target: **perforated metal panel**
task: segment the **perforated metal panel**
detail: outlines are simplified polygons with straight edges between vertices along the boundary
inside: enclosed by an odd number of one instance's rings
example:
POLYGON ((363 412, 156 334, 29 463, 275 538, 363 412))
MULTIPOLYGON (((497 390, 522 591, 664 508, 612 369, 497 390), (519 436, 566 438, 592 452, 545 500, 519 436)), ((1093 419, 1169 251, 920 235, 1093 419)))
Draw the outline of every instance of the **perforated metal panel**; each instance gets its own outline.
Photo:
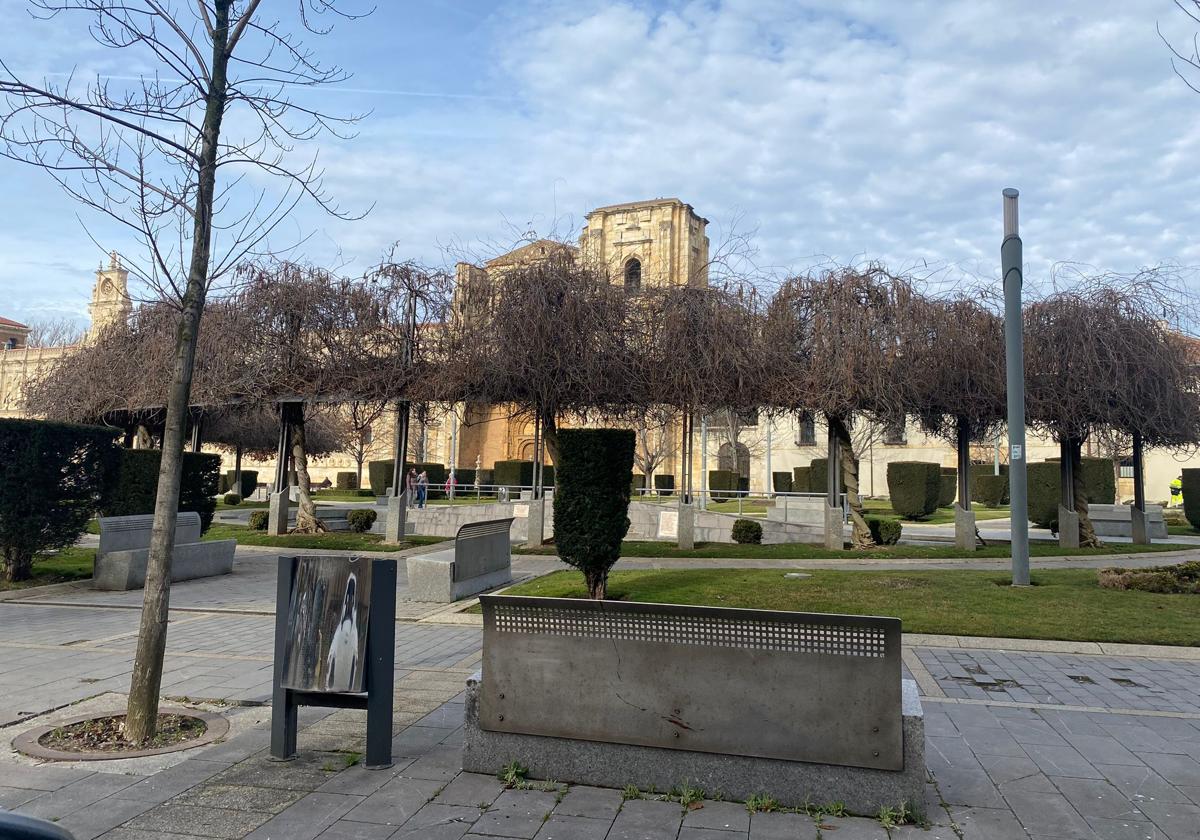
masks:
POLYGON ((484 615, 483 689, 480 700, 480 725, 490 730, 887 769, 902 769, 900 620, 891 618, 488 595, 481 596, 484 615))
POLYGON ((509 533, 513 519, 508 518, 469 523, 460 527, 456 535, 453 580, 457 582, 474 578, 508 567, 511 562, 509 533))

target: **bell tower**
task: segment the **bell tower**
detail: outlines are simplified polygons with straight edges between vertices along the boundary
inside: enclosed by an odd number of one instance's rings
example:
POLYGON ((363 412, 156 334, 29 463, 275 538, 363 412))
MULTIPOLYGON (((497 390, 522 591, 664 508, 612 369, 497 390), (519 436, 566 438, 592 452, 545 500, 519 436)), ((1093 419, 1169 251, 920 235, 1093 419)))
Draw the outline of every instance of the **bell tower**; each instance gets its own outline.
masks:
POLYGON ((111 251, 108 269, 101 265, 96 272, 96 280, 88 309, 91 322, 87 335, 88 340, 93 339, 108 325, 121 321, 128 317, 132 308, 127 289, 128 271, 122 267, 117 251, 111 251))
POLYGON ((706 286, 707 282, 709 240, 706 234, 707 220, 697 215, 691 206, 676 198, 665 198, 601 207, 588 214, 580 239, 580 248, 585 260, 604 267, 615 282, 623 283, 627 290, 634 293, 645 286, 684 285, 706 286))

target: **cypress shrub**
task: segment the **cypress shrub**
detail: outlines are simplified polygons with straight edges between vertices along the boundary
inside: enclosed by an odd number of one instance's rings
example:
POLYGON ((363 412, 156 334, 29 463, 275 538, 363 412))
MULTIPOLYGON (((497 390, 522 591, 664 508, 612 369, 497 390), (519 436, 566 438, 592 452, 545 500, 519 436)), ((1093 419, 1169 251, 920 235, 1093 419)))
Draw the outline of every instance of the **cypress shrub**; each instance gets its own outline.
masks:
POLYGON ((654 476, 654 481, 655 489, 659 495, 665 496, 669 496, 673 494, 675 485, 675 479, 674 475, 669 475, 659 474, 654 476))
POLYGON ((943 467, 941 470, 941 476, 940 491, 938 503, 938 507, 945 508, 953 506, 957 495, 957 468, 951 467, 943 467))
POLYGON ((631 498, 636 500, 643 495, 640 491, 645 490, 645 475, 641 473, 632 473, 630 482, 631 498))
MULTIPOLYGON (((102 507, 102 515, 111 516, 150 514, 154 512, 161 455, 161 450, 121 449, 115 482, 102 507)), ((219 483, 220 457, 214 454, 183 452, 179 511, 194 511, 200 515, 202 532, 208 530, 212 523, 219 483)))
POLYGON ((792 492, 803 493, 814 492, 811 480, 811 467, 793 467, 792 492))
POLYGON ((1005 475, 986 474, 972 476, 972 500, 988 507, 999 507, 1008 503, 1009 483, 1009 477, 1005 475))
MULTIPOLYGON (((481 487, 487 487, 495 484, 494 471, 487 469, 480 469, 478 472, 478 479, 481 487)), ((494 495, 495 491, 494 487, 489 491, 494 495)))
POLYGON ((384 460, 372 461, 368 462, 368 478, 371 489, 376 496, 385 496, 393 484, 394 468, 393 460, 384 460))
POLYGON ((231 506, 235 506, 240 505, 242 501, 242 497, 235 493, 226 493, 223 497, 224 504, 231 506))
POLYGON ((772 479, 773 491, 777 493, 788 493, 793 492, 793 474, 788 472, 772 472, 772 479))
POLYGON ((1200 468, 1184 468, 1181 472, 1181 478, 1184 516, 1193 528, 1200 529, 1200 468))
POLYGON ((941 492, 941 467, 938 463, 917 461, 900 461, 888 463, 887 480, 892 509, 903 518, 918 519, 926 517, 937 509, 941 492))
POLYGON ((763 533, 761 524, 753 520, 741 518, 736 520, 733 524, 731 530, 731 537, 733 541, 739 544, 761 544, 763 533))
MULTIPOLYGON (((809 482, 810 486, 809 492, 825 493, 827 489, 828 473, 828 458, 818 458, 812 460, 810 464, 809 482)), ((838 492, 845 492, 846 488, 843 474, 838 492)), ((861 467, 860 461, 856 459, 855 464, 857 468, 861 467)))
POLYGON ((872 516, 866 516, 866 521, 873 540, 880 545, 892 545, 898 542, 902 533, 902 524, 898 519, 872 516))
POLYGON ((738 476, 736 472, 728 470, 709 470, 709 476, 708 487, 711 499, 730 499, 736 496, 735 492, 738 488, 738 476))
POLYGON ((508 487, 509 491, 514 493, 532 486, 533 480, 533 461, 503 460, 495 462, 494 467, 495 484, 508 487))
POLYGON ((268 525, 269 515, 267 510, 253 510, 249 517, 248 524, 249 530, 265 531, 268 525))
POLYGON ((739 492, 739 495, 744 496, 748 495, 750 479, 747 477, 741 477, 739 476, 737 480, 737 488, 739 492))
POLYGON ((84 533, 90 520, 109 490, 119 465, 120 451, 115 442, 115 430, 98 427, 18 419, 0 419, 0 557, 3 561, 5 578, 11 582, 30 579, 33 559, 38 553, 70 547, 84 533))
POLYGON ((570 429, 559 431, 559 480, 553 500, 555 541, 560 559, 583 572, 590 597, 598 599, 605 598, 608 573, 619 558, 621 543, 629 528, 628 511, 636 434, 631 430, 603 429, 570 429))
POLYGON ((1089 504, 1116 504, 1116 484, 1114 463, 1113 459, 1083 457, 1081 461, 1082 477, 1089 504))
POLYGON ((221 473, 219 478, 218 489, 218 494, 225 494, 231 491, 233 477, 231 472, 221 473))
POLYGON ((241 475, 241 483, 240 488, 234 488, 233 484, 234 480, 235 472, 231 471, 228 472, 231 491, 236 492, 244 499, 253 495, 258 485, 258 471, 243 469, 241 475))
POLYGON ((1058 526, 1057 515, 1061 497, 1060 465, 1056 460, 1027 464, 1027 483, 1028 515, 1030 520, 1041 527, 1056 531, 1058 526))
POLYGON ((336 474, 335 489, 346 491, 358 489, 357 473, 350 471, 341 471, 336 474))

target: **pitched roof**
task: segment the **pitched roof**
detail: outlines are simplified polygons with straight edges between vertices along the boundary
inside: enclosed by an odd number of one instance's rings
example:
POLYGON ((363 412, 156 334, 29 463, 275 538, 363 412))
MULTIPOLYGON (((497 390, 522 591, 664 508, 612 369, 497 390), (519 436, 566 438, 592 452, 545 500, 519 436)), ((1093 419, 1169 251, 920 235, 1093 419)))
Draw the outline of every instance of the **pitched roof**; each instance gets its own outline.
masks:
POLYGON ((0 326, 15 327, 21 329, 30 329, 27 325, 15 321, 4 317, 0 315, 0 326))
POLYGON ((573 246, 547 239, 539 239, 486 262, 486 266, 490 268, 534 261, 555 251, 575 252, 579 250, 573 246))

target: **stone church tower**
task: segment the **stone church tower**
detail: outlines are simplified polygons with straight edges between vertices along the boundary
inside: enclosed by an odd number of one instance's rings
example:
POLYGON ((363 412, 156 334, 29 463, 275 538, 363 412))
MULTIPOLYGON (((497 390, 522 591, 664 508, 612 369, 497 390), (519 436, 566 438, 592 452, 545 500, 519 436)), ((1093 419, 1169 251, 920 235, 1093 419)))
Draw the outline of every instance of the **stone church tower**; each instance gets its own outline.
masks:
POLYGON ((110 262, 107 270, 101 266, 96 272, 96 282, 88 309, 91 322, 87 335, 88 340, 95 338, 106 326, 123 320, 129 316, 132 308, 127 289, 128 273, 121 265, 117 254, 114 250, 110 255, 110 262))
POLYGON ((706 285, 709 254, 709 242, 706 232, 707 220, 697 215, 691 206, 673 197, 601 207, 589 213, 579 242, 582 258, 606 267, 614 279, 632 290, 645 286, 682 285, 706 285))

